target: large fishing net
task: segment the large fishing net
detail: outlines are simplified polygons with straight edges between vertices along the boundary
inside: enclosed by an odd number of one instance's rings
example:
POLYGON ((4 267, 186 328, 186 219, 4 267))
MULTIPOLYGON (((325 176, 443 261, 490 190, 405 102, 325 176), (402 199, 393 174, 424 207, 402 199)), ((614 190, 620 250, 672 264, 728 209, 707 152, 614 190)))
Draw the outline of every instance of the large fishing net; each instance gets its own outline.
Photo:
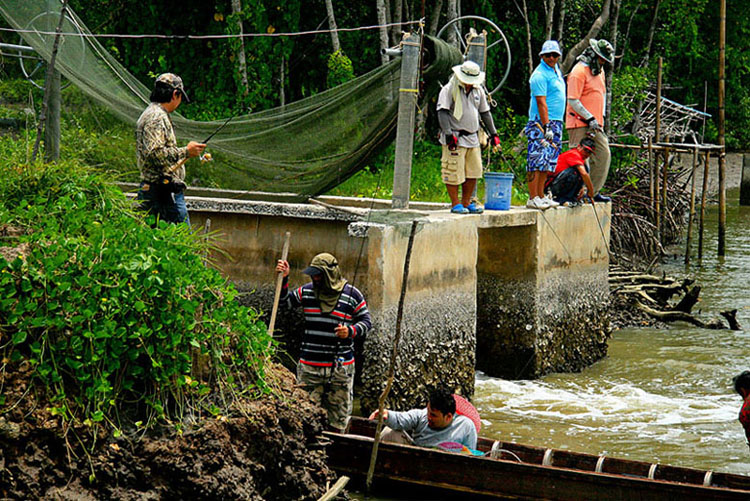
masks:
MULTIPOLYGON (((220 159, 214 167, 225 171, 218 176, 228 181, 232 189, 295 193, 301 199, 323 193, 345 180, 361 168, 374 153, 391 142, 395 134, 400 74, 400 58, 337 87, 285 106, 234 118, 210 140, 210 148, 220 159)), ((75 13, 68 9, 60 32, 65 33, 58 49, 55 66, 67 78, 83 91, 127 122, 134 124, 148 103, 151 89, 130 74, 94 37, 72 34, 91 34, 75 13)), ((59 0, 1 0, 0 13, 43 58, 50 59, 62 4, 59 0)), ((425 41, 424 81, 431 82, 450 76, 450 67, 461 62, 461 53, 440 40, 428 37, 425 41)), ((177 136, 184 140, 204 140, 222 125, 223 121, 200 122, 187 119, 175 112, 172 116, 177 136)))

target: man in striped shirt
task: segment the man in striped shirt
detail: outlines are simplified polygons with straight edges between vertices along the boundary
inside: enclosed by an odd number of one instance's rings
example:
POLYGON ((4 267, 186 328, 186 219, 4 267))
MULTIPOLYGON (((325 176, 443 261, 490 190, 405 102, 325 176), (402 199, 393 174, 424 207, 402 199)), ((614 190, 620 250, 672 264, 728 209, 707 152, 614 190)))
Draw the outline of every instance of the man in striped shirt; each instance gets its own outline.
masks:
POLYGON ((335 257, 327 252, 315 256, 303 273, 309 275, 313 281, 291 291, 288 288, 289 262, 279 259, 276 270, 284 275, 280 304, 289 307, 302 307, 304 312, 305 328, 302 340, 300 358, 297 369, 298 384, 310 393, 312 399, 327 410, 329 429, 342 432, 352 409, 353 388, 355 365, 353 341, 354 337, 363 337, 371 327, 371 320, 365 299, 361 292, 342 277, 335 257))

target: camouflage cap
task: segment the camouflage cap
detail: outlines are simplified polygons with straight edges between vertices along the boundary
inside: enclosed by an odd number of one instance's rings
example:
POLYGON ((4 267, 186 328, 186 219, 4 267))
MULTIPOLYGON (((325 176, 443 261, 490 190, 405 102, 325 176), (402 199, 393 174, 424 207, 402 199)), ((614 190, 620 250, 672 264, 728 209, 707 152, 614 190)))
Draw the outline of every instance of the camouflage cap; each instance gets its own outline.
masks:
POLYGON ((187 104, 191 102, 184 88, 182 79, 178 76, 172 73, 163 73, 156 78, 156 83, 160 82, 166 84, 174 89, 180 90, 184 99, 187 104))

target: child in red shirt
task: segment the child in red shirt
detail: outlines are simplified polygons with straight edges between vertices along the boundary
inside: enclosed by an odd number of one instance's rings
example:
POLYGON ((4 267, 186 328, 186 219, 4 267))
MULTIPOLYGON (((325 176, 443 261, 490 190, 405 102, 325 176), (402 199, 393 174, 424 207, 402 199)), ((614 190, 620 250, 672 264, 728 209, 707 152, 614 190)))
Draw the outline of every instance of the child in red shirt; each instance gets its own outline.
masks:
POLYGON ((561 154, 558 159, 555 171, 548 179, 545 190, 551 192, 553 199, 561 204, 571 204, 577 202, 582 196, 584 184, 588 192, 590 198, 593 193, 593 186, 586 165, 586 161, 595 150, 595 142, 589 138, 584 138, 578 146, 561 154))

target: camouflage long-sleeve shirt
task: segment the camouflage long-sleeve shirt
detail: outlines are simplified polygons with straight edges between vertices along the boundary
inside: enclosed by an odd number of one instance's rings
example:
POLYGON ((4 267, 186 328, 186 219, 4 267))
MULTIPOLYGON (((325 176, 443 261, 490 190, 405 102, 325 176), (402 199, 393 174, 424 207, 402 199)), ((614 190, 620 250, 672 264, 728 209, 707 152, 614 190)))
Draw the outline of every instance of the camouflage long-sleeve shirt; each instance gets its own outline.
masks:
MULTIPOLYGON (((155 182, 165 173, 166 169, 179 162, 188 156, 187 147, 178 147, 171 119, 166 110, 159 103, 151 103, 144 111, 138 119, 135 131, 137 163, 142 181, 149 182, 155 182)), ((184 164, 172 174, 173 180, 184 183, 185 175, 185 169, 184 164)))

